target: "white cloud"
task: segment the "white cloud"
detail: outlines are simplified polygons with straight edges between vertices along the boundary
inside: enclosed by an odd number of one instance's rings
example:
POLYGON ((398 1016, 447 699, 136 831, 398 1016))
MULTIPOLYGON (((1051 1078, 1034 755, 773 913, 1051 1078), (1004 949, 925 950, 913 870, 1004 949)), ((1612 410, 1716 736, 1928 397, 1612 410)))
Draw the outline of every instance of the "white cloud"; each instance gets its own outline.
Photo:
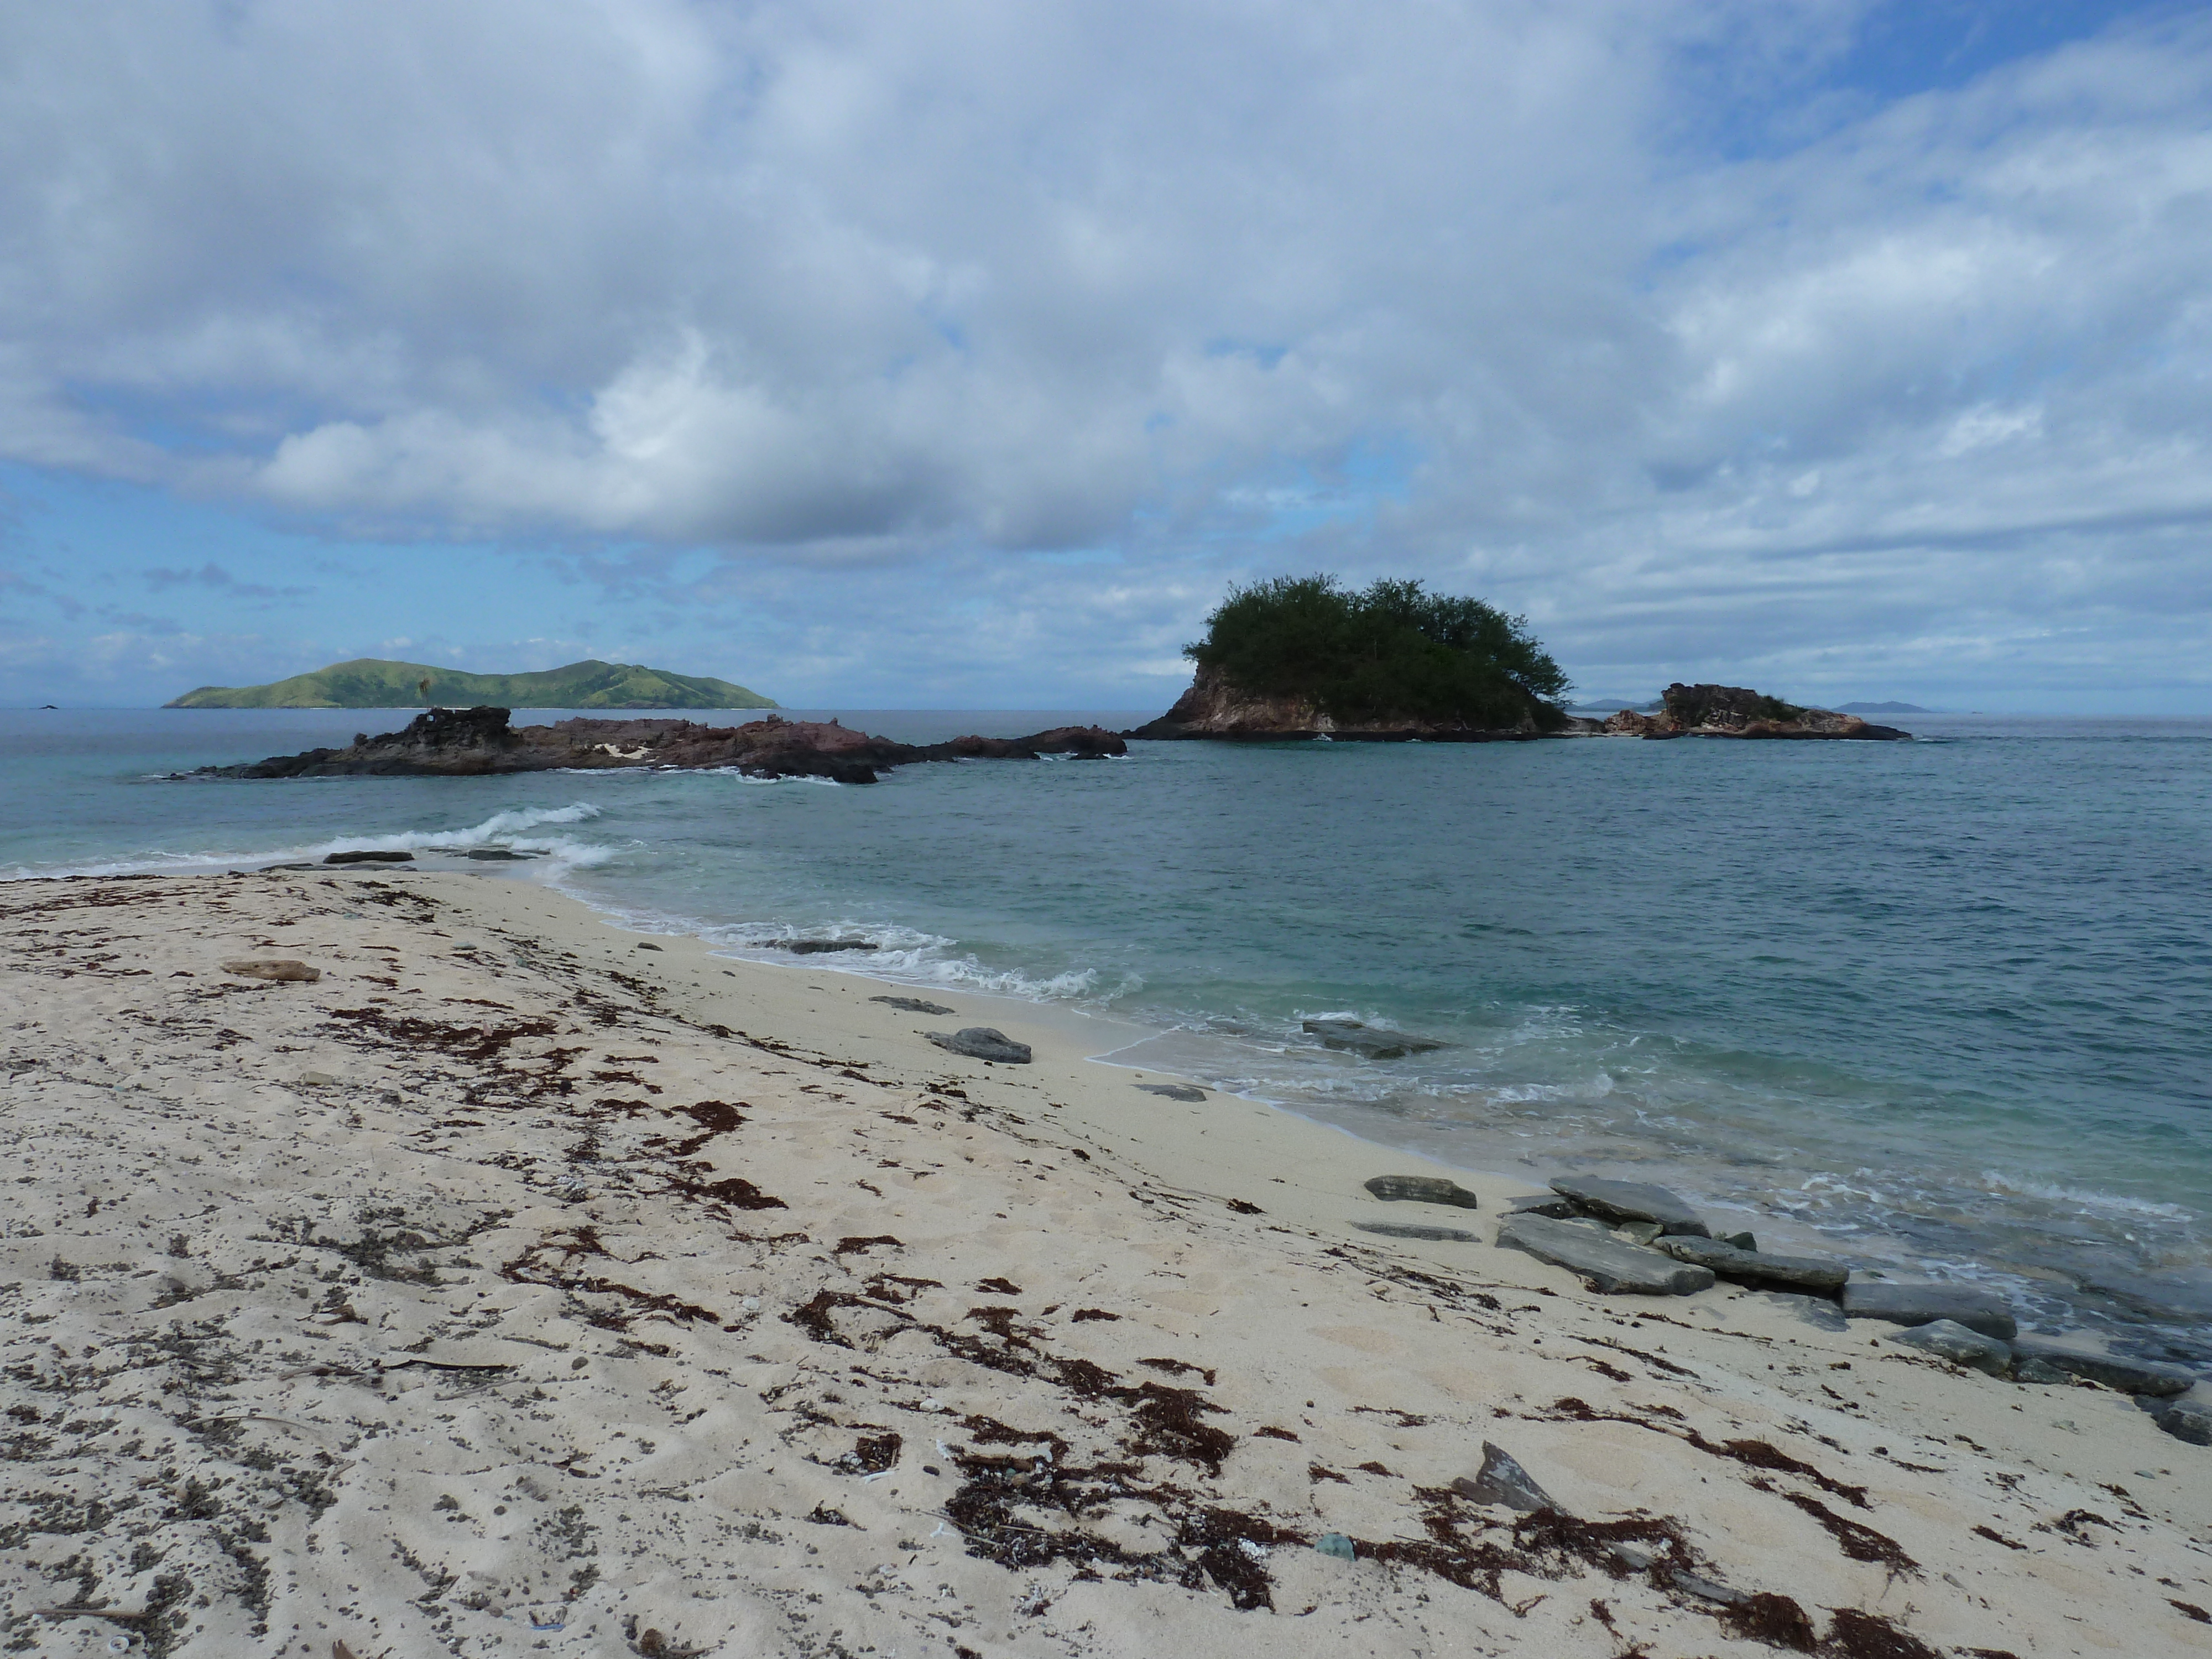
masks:
MULTIPOLYGON (((362 537, 456 537, 577 549, 708 547, 788 568, 796 611, 890 560, 975 582, 989 551, 1103 550, 1115 567, 1001 568, 988 588, 1014 611, 985 649, 947 612, 945 639, 1010 664, 1042 607, 1080 613, 1054 649, 1105 654, 1127 681, 1152 675, 1231 574, 1288 567, 1414 570, 1524 607, 1591 684, 1671 674, 1691 658, 1814 678, 1899 653, 2033 660, 2186 677, 2204 656, 2207 348, 2212 345, 2212 24, 2178 15, 2002 66, 1962 88, 1885 101, 1823 82, 1868 5, 1508 0, 1383 9, 1328 1, 928 6, 549 0, 308 8, 262 0, 151 8, 84 0, 1 15, 0 458, 262 506, 362 537), (1731 150, 1717 135, 1735 113, 1767 136, 1731 150)), ((624 604, 696 603, 641 566, 624 604)))

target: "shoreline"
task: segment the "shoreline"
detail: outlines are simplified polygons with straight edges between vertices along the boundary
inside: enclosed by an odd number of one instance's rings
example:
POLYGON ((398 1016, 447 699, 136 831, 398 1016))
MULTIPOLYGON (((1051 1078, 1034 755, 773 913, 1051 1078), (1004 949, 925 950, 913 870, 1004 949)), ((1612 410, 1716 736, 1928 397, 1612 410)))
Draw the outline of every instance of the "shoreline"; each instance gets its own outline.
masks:
POLYGON ((83 1652, 121 1629, 173 1656, 380 1651, 1030 1655, 1276 1654, 1753 1655, 1799 1633, 1842 1654, 2197 1652, 2212 1551, 2212 1452, 2162 1434, 2128 1397, 2092 1387, 2014 1387, 1960 1371, 1866 1329, 1820 1330, 1764 1295, 1724 1286, 1686 1297, 1609 1297, 1488 1237, 1504 1201, 1534 1183, 1453 1169, 1238 1097, 1162 1100, 1030 1004, 990 1010, 1036 1062, 994 1067, 922 1040, 973 1017, 912 1017, 867 1000, 877 980, 714 957, 703 940, 628 933, 552 887, 436 872, 313 871, 0 884, 13 1215, 0 1241, 0 1382, 15 1440, 0 1481, 0 1619, 44 1652, 83 1652), (1534 1514, 1467 1496, 1491 1442, 1518 1461, 1557 1506, 1534 1514), (1383 1173, 1449 1175, 1479 1194, 1477 1212, 1376 1200, 1360 1184, 1383 1173), (321 977, 294 985, 225 974, 234 958, 298 958, 321 977), (1377 1237, 1359 1221, 1464 1226, 1474 1242, 1377 1237))

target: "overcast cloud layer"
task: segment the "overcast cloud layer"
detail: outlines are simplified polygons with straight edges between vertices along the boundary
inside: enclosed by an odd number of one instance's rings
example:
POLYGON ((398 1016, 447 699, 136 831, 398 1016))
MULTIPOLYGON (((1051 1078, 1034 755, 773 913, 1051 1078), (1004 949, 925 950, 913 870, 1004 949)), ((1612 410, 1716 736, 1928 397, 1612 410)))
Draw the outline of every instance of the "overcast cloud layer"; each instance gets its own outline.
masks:
POLYGON ((1287 570, 1413 574, 1523 610, 1585 690, 1646 694, 1670 678, 1721 678, 1811 697, 1898 695, 1987 707, 2212 710, 2212 19, 2173 8, 1638 0, 1484 3, 711 4, 658 0, 70 4, 0 13, 0 700, 157 701, 201 681, 249 682, 365 653, 509 669, 599 654, 730 676, 794 703, 1146 707, 1174 694, 1178 650, 1230 580, 1287 570))

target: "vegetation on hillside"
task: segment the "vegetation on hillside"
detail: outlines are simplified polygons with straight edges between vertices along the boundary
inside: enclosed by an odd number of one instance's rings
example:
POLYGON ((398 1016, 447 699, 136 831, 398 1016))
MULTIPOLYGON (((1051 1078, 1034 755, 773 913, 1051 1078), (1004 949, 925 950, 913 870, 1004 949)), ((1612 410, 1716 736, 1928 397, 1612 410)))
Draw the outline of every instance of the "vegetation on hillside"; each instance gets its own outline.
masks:
POLYGON ((775 708, 775 702, 742 686, 713 678, 681 675, 646 666, 588 660, 548 671, 508 674, 474 674, 426 665, 367 659, 349 661, 266 685, 243 688, 202 687, 166 705, 172 708, 416 708, 496 704, 514 708, 581 709, 706 709, 775 708))
POLYGON ((1278 578, 1232 590, 1208 619, 1206 637, 1185 647, 1185 655, 1249 692, 1308 697, 1340 723, 1419 720, 1492 729, 1515 726, 1527 718, 1547 728, 1561 723, 1557 704, 1571 683, 1518 617, 1508 616, 1482 600, 1430 592, 1419 580, 1379 580, 1363 591, 1346 590, 1333 575, 1278 578))

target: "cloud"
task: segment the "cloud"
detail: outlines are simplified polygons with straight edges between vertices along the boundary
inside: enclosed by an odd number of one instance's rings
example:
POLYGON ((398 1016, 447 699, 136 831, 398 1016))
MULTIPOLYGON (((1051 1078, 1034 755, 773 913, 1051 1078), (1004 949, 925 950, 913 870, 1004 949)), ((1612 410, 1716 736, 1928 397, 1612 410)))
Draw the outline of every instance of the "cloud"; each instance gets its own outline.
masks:
MULTIPOLYGON (((0 16, 0 143, 16 161, 0 187, 0 458, 230 502, 357 541, 477 540, 526 553, 623 605, 781 605, 794 620, 898 593, 880 624, 1000 665, 1049 649, 1079 677, 1148 682, 1231 577, 1274 569, 1411 570, 1521 607, 1592 684, 1749 664, 1810 691, 1851 665, 2202 678, 2212 257, 2212 22, 2166 9, 2008 58, 1976 34, 1969 68, 1916 90, 1852 68, 1902 13, 1877 3, 1516 0, 1376 9, 1332 0, 934 6, 554 0, 303 9, 263 0, 145 8, 83 0, 0 16), (981 595, 1007 608, 987 633, 960 606, 981 595)), ((305 592, 234 580, 213 563, 146 571, 155 589, 267 600, 305 592)), ((795 672, 906 648, 879 638, 793 652, 795 672)))
POLYGON ((210 560, 198 569, 152 567, 141 571, 142 579, 158 592, 180 586, 197 586, 240 598, 273 599, 305 597, 315 590, 296 586, 276 586, 239 580, 226 569, 210 560))

